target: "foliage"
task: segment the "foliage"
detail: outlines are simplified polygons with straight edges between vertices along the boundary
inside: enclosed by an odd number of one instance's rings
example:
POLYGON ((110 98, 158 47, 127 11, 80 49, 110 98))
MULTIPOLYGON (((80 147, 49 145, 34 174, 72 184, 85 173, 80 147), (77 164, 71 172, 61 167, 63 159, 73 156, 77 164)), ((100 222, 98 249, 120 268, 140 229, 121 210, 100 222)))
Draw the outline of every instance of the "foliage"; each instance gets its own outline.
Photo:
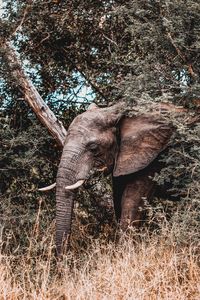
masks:
MULTIPOLYGON (((23 247, 27 245, 28 239, 25 233, 30 226, 34 223, 35 213, 42 200, 43 203, 43 210, 48 212, 48 215, 52 213, 52 206, 55 198, 49 195, 47 203, 47 196, 42 198, 37 191, 38 187, 52 180, 55 176, 57 164, 58 151, 57 146, 53 140, 46 134, 46 130, 42 128, 40 124, 34 119, 23 120, 19 114, 19 119, 17 120, 18 115, 20 111, 19 106, 14 115, 1 117, 0 136, 1 136, 0 143, 1 144, 0 151, 1 181, 0 188, 2 193, 1 202, 1 224, 5 239, 10 235, 9 246, 5 245, 6 249, 16 247, 15 238, 19 241, 16 243, 23 247), (11 233, 15 231, 15 236, 11 233), (51 152, 49 147, 51 144, 51 152)), ((46 220, 49 216, 45 214, 43 226, 45 227, 46 220)))
POLYGON ((46 97, 55 91, 66 94, 72 86, 76 86, 80 76, 74 78, 72 75, 78 72, 101 98, 101 101, 112 102, 111 95, 114 99, 121 97, 139 99, 146 93, 153 97, 161 97, 166 98, 171 93, 175 102, 191 104, 193 99, 199 98, 199 50, 200 42, 199 37, 200 9, 197 1, 135 1, 131 0, 127 1, 114 0, 110 1, 30 1, 27 5, 27 1, 12 1, 7 1, 6 20, 12 38, 18 47, 22 58, 28 58, 32 66, 36 69, 42 83, 41 90, 42 95, 46 97), (18 34, 14 34, 18 29, 18 34))

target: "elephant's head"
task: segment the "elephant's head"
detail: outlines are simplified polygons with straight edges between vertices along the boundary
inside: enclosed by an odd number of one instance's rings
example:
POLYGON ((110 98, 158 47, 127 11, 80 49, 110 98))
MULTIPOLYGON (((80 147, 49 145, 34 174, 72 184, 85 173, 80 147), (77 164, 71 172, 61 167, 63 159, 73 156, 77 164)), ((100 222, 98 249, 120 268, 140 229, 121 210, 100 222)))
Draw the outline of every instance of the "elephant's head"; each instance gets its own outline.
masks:
POLYGON ((90 105, 89 109, 76 117, 69 127, 58 171, 56 184, 57 188, 56 195, 57 210, 56 219, 56 243, 58 255, 62 253, 65 245, 70 235, 73 206, 75 195, 75 189, 79 187, 88 178, 90 170, 95 167, 101 170, 113 171, 113 176, 119 176, 132 173, 144 168, 166 147, 171 133, 168 125, 164 124, 159 117, 151 114, 130 118, 124 116, 125 108, 125 104, 121 103, 107 108, 100 108, 94 104, 90 105))

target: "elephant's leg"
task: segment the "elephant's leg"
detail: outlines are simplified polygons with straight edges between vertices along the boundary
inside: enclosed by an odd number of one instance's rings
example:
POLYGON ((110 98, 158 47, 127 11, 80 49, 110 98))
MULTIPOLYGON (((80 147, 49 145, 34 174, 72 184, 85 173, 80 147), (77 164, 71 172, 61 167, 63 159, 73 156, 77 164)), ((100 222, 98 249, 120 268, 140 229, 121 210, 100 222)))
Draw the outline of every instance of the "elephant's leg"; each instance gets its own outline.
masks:
POLYGON ((119 222, 121 217, 121 201, 124 190, 126 184, 126 180, 123 180, 128 176, 121 176, 119 177, 114 177, 112 178, 113 192, 113 200, 115 215, 117 222, 119 222))
POLYGON ((155 183, 149 178, 149 174, 143 174, 142 172, 138 172, 138 174, 134 174, 129 180, 125 188, 124 189, 121 202, 121 209, 120 226, 122 230, 126 230, 129 226, 137 226, 141 223, 142 217, 143 214, 142 209, 144 205, 144 201, 145 199, 149 200, 152 196, 155 189, 155 183))
POLYGON ((150 176, 154 175, 154 168, 150 167, 138 172, 134 174, 123 176, 113 177, 113 198, 115 214, 117 222, 120 222, 120 227, 121 225, 122 230, 126 230, 129 225, 139 226, 142 216, 142 208, 144 205, 144 199, 150 200, 155 190, 155 183, 151 180, 150 176))

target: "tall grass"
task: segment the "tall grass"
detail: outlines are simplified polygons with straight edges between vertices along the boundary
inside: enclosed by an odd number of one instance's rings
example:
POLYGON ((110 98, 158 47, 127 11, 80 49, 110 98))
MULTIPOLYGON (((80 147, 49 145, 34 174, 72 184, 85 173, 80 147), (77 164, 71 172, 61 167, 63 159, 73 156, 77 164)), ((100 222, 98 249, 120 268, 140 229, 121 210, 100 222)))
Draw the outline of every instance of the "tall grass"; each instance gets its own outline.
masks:
POLYGON ((160 228, 159 233, 146 230, 140 233, 132 232, 125 234, 119 239, 111 242, 99 239, 87 239, 87 247, 80 248, 76 243, 78 236, 72 237, 72 251, 64 257, 62 261, 57 262, 54 253, 54 241, 53 237, 54 223, 50 226, 45 235, 41 236, 39 230, 39 212, 36 217, 36 222, 31 231, 26 233, 29 237, 29 246, 20 253, 17 248, 11 251, 2 248, 0 258, 0 299, 42 299, 60 299, 78 299, 82 300, 91 299, 113 299, 119 300, 126 299, 142 300, 149 299, 189 299, 194 300, 200 299, 200 271, 198 263, 198 245, 195 238, 191 234, 186 242, 177 242, 183 228, 174 223, 170 224, 165 220, 160 228))

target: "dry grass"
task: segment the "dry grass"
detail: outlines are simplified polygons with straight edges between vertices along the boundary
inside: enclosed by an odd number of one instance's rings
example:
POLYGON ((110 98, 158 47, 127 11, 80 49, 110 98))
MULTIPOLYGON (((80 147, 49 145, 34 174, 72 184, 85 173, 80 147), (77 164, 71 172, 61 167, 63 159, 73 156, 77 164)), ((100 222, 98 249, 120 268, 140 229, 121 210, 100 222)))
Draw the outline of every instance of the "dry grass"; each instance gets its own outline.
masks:
POLYGON ((161 299, 180 300, 189 299, 194 300, 200 299, 200 273, 198 245, 199 241, 197 220, 198 208, 190 205, 180 210, 176 209, 170 222, 166 220, 166 214, 158 209, 154 215, 157 219, 158 223, 152 220, 156 225, 155 230, 144 228, 139 232, 130 231, 119 238, 113 231, 112 226, 105 225, 102 236, 96 239, 91 234, 91 229, 88 223, 84 226, 77 217, 74 223, 71 252, 58 262, 55 257, 54 241, 55 223, 45 219, 47 215, 46 206, 42 210, 40 202, 37 212, 33 216, 35 221, 26 225, 15 224, 6 236, 8 225, 5 218, 4 224, 5 228, 1 230, 4 235, 0 244, 0 300, 32 299, 43 300, 90 300, 154 300, 161 299))
POLYGON ((43 237, 42 244, 43 250, 42 254, 37 254, 37 227, 34 226, 32 235, 29 241, 29 246, 23 255, 8 254, 0 255, 0 299, 42 299, 50 299, 54 300, 59 299, 78 299, 82 300, 91 299, 114 299, 118 300, 127 299, 177 299, 200 299, 199 282, 200 284, 200 272, 198 264, 198 248, 190 243, 186 245, 177 245, 174 240, 173 229, 163 225, 162 232, 159 236, 155 234, 150 236, 148 232, 136 238, 137 242, 133 242, 132 234, 123 237, 117 242, 108 243, 93 240, 87 250, 81 249, 79 255, 75 251, 64 257, 63 261, 57 264, 54 255, 52 232, 54 228, 50 228, 48 238, 43 237))

